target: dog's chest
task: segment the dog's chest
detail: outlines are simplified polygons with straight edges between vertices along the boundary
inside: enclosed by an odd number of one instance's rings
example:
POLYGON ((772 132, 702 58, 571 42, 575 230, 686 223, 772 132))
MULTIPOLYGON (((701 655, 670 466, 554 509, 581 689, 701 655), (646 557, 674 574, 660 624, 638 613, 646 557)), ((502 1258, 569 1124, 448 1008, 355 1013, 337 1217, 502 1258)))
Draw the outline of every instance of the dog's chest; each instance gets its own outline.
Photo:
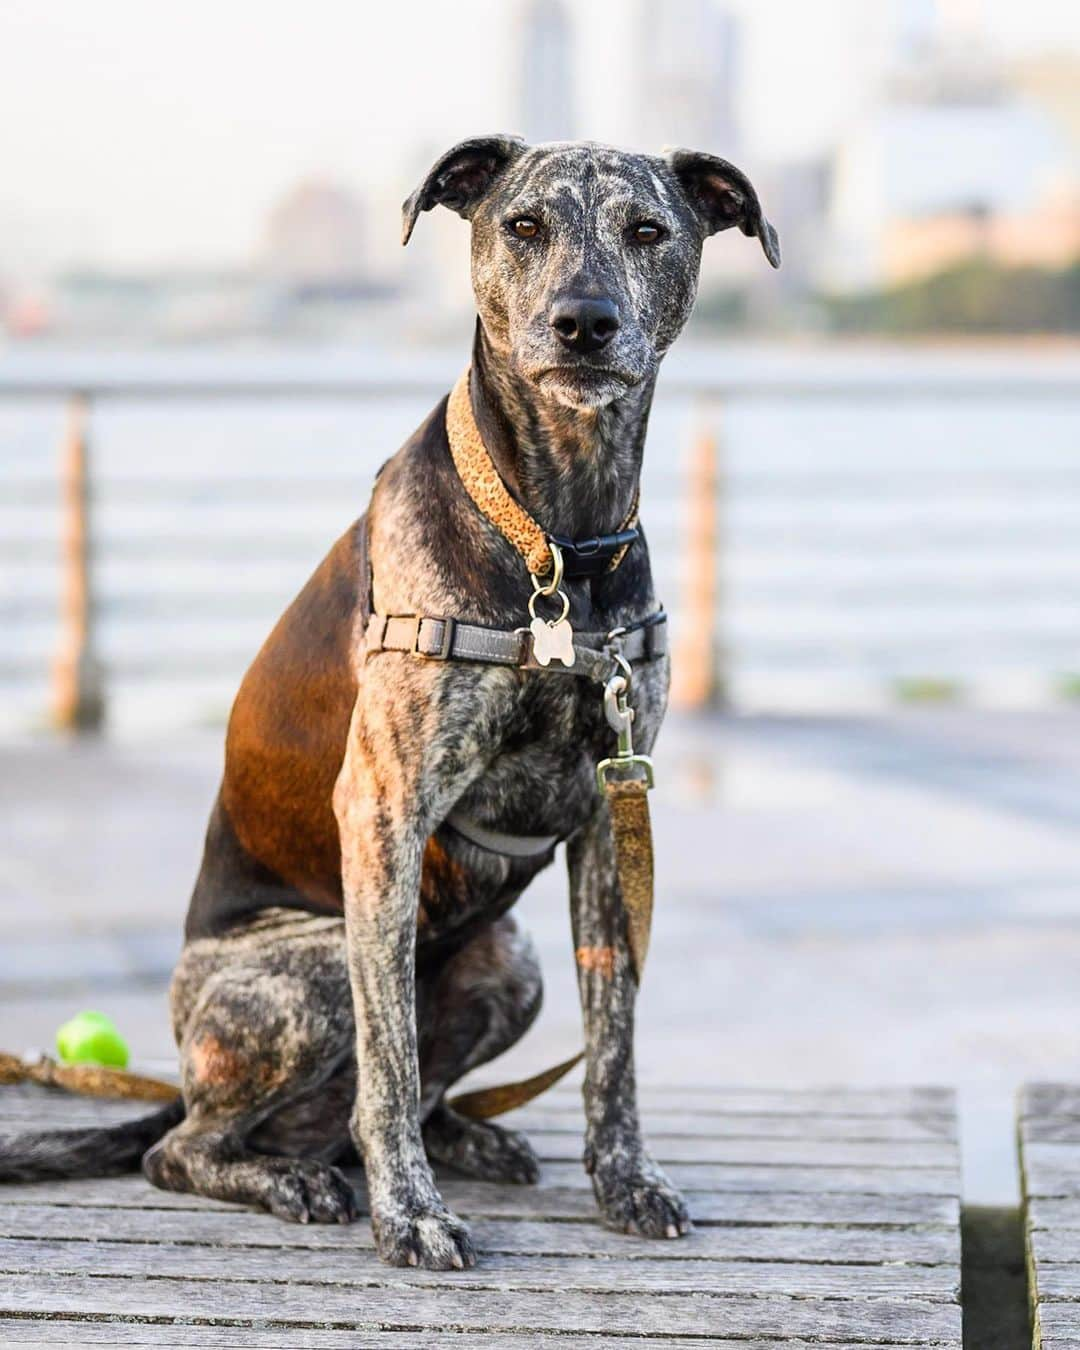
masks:
MULTIPOLYGON (((615 752, 616 734, 604 716, 602 686, 585 679, 538 671, 527 676, 517 703, 505 726, 497 752, 481 777, 461 801, 468 814, 494 828, 524 834, 551 834, 565 838, 585 823, 596 797, 595 770, 597 762, 615 752)), ((667 661, 654 661, 634 671, 630 700, 635 710, 634 737, 637 749, 650 750, 664 713, 667 685, 667 661)))

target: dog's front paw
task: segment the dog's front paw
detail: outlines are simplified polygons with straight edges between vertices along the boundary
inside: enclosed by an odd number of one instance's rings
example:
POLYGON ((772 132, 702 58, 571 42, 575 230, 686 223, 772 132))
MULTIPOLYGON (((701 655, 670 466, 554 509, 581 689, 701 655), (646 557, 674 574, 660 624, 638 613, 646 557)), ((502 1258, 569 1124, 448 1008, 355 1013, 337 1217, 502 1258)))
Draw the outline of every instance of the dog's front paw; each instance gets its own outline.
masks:
POLYGON ((636 1164, 595 1162, 591 1168, 593 1187, 604 1222, 615 1230, 655 1238, 676 1238, 690 1232, 691 1224, 686 1205, 681 1195, 658 1166, 649 1159, 641 1158, 636 1164))
POLYGON ((465 1269, 476 1265, 476 1254, 468 1228, 444 1206, 397 1206, 372 1215, 372 1225, 377 1253, 385 1263, 396 1266, 414 1266, 434 1270, 465 1269))

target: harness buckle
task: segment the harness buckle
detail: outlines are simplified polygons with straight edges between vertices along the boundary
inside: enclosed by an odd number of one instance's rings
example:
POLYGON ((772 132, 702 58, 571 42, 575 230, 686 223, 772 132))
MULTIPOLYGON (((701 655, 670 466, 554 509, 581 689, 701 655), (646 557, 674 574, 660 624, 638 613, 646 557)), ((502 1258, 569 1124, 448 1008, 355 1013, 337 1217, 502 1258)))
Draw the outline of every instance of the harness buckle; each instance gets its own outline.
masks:
POLYGON ((367 648, 364 660, 379 652, 385 650, 385 639, 390 616, 378 613, 372 613, 369 618, 366 638, 367 648))
POLYGON ((640 529, 636 526, 629 526, 613 533, 576 540, 566 536, 549 535, 549 542, 554 542, 564 554, 566 562, 565 573, 569 579, 592 578, 602 575, 609 569, 616 555, 630 547, 640 536, 640 529))
POLYGON ((443 636, 438 653, 434 654, 438 660, 446 660, 450 658, 457 622, 453 617, 442 619, 443 629, 443 636))
POLYGON ((429 620, 422 616, 416 616, 416 626, 411 650, 413 654, 429 660, 446 660, 450 658, 456 626, 456 620, 452 618, 434 619, 429 620), (441 640, 438 647, 431 651, 421 651, 419 647, 422 624, 426 621, 442 624, 441 640))
MULTIPOLYGON (((634 754, 628 756, 618 755, 599 761, 596 767, 597 786, 602 794, 605 790, 612 771, 642 768, 646 789, 652 789, 654 785, 654 769, 652 760, 649 756, 634 754)), ((620 775, 618 781, 625 781, 629 775, 620 775)))

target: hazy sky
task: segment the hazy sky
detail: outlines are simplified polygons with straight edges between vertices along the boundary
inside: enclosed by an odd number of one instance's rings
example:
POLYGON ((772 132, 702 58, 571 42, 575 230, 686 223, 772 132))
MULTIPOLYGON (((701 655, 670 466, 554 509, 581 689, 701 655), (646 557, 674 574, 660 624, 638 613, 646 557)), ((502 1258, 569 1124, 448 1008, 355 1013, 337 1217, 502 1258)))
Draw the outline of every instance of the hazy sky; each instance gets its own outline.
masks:
MULTIPOLYGON (((2 0, 0 15, 0 268, 83 259, 126 266, 175 261, 246 261, 254 248, 267 206, 301 176, 328 174, 385 203, 375 216, 375 229, 396 236, 395 205, 430 156, 463 135, 517 127, 510 41, 514 0, 411 0, 407 3, 247 0, 92 0, 2 0)), ((889 15, 898 3, 927 4, 920 0, 734 0, 747 21, 740 106, 749 156, 796 153, 822 146, 845 119, 857 115, 889 15)), ((634 90, 617 77, 626 60, 626 22, 634 0, 578 0, 573 9, 579 30, 578 94, 582 132, 598 139, 622 139, 632 121, 634 90)), ((1016 54, 1080 42, 1080 4, 1075 0, 950 0, 981 9, 992 40, 1016 54)), ((652 150, 669 139, 658 126, 652 150)))

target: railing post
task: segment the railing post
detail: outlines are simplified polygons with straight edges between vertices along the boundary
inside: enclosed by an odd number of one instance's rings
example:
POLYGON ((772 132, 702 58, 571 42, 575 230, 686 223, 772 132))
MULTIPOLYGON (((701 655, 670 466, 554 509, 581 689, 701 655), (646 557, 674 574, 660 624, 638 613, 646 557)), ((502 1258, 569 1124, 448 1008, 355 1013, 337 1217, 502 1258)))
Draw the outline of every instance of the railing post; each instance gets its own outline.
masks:
POLYGON ((724 487, 721 443, 715 429, 719 414, 714 409, 708 423, 702 426, 693 443, 688 463, 686 516, 687 531, 684 551, 680 635, 673 663, 672 706, 686 711, 727 705, 729 695, 728 654, 725 648, 720 617, 723 600, 721 512, 724 487))
POLYGON ((91 494, 88 438, 89 400, 84 394, 74 394, 69 400, 61 464, 62 520, 62 559, 60 641, 53 669, 52 708, 54 725, 62 729, 76 731, 97 731, 103 726, 105 708, 103 674, 95 649, 93 579, 92 574, 91 494))

